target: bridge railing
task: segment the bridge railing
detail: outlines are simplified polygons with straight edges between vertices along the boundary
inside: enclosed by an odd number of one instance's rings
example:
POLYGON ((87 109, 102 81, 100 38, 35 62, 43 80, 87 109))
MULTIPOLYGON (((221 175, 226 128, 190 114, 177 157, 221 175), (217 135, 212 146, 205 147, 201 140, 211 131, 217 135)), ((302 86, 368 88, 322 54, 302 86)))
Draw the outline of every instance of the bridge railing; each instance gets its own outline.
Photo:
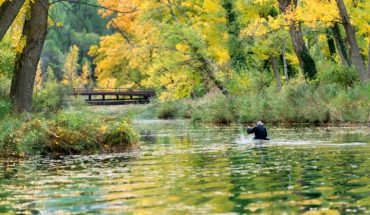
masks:
POLYGON ((135 93, 145 94, 149 96, 155 96, 156 94, 155 90, 153 89, 139 89, 121 88, 73 88, 73 92, 72 90, 73 95, 92 94, 100 94, 119 93, 130 93, 137 94, 135 93))

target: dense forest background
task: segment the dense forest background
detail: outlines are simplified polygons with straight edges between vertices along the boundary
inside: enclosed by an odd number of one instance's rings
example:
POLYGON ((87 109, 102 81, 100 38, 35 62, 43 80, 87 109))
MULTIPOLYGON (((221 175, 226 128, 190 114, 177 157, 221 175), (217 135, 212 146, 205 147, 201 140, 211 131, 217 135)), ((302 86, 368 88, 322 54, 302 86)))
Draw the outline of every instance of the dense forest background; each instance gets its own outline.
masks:
MULTIPOLYGON (((35 89, 43 89, 49 79, 70 87, 99 87, 152 88, 156 89, 161 100, 172 100, 202 97, 217 87, 225 96, 237 96, 255 94, 270 88, 280 91, 292 84, 307 82, 324 85, 333 84, 346 88, 367 82, 370 75, 369 60, 370 45, 369 41, 370 31, 370 2, 365 0, 308 1, 272 0, 162 0, 158 1, 146 0, 89 0, 85 1, 54 1, 48 3, 48 29, 36 73, 35 89)), ((23 26, 32 15, 32 7, 37 4, 26 0, 0 44, 0 75, 4 86, 9 83, 17 67, 16 56, 27 49, 27 39, 22 33, 23 26)), ((11 1, 2 0, 2 6, 11 1)))

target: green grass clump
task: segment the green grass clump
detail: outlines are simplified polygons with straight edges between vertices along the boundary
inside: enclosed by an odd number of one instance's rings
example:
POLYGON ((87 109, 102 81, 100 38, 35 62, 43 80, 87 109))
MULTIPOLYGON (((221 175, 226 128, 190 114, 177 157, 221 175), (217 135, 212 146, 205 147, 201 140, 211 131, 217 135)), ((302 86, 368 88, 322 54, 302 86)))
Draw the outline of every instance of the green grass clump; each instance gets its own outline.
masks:
POLYGON ((0 135, 0 140, 1 156, 18 156, 41 155, 59 155, 86 154, 108 152, 118 152, 126 150, 135 146, 138 144, 138 136, 132 128, 129 121, 125 119, 118 119, 86 114, 79 112, 60 112, 47 118, 41 115, 35 115, 31 118, 29 115, 15 116, 8 117, 0 122, 0 129, 3 131, 0 135))
POLYGON ((154 106, 156 114, 156 117, 160 119, 166 119, 185 118, 190 118, 191 116, 191 104, 184 100, 181 100, 177 101, 157 102, 154 106))
POLYGON ((6 100, 1 100, 0 98, 0 120, 1 120, 11 113, 12 109, 12 107, 10 101, 6 100))
POLYGON ((47 113, 55 113, 62 109, 65 105, 65 101, 67 100, 67 96, 69 91, 69 89, 62 85, 55 82, 48 82, 50 83, 46 83, 45 88, 39 92, 35 93, 33 97, 33 111, 38 113, 42 112, 47 113))
POLYGON ((193 124, 202 123, 210 123, 220 125, 228 125, 235 121, 236 117, 234 111, 234 106, 233 102, 234 101, 222 96, 212 96, 207 98, 203 101, 198 102, 194 107, 192 114, 191 120, 193 124))
POLYGON ((173 119, 177 117, 179 110, 179 106, 177 102, 165 102, 158 105, 160 106, 157 109, 156 114, 159 119, 173 119))
MULTIPOLYGON (((253 123, 259 120, 271 123, 365 123, 370 122, 370 84, 357 84, 352 87, 334 83, 330 84, 316 84, 303 82, 290 85, 278 93, 274 88, 267 88, 257 93, 253 93, 242 95, 232 96, 228 98, 219 93, 206 96, 198 100, 188 101, 179 101, 175 103, 176 107, 167 106, 166 112, 176 113, 185 106, 191 114, 191 121, 195 124, 204 123, 221 124, 225 125, 236 122, 241 123, 253 123)), ((177 118, 177 114, 172 114, 170 118, 177 118)))

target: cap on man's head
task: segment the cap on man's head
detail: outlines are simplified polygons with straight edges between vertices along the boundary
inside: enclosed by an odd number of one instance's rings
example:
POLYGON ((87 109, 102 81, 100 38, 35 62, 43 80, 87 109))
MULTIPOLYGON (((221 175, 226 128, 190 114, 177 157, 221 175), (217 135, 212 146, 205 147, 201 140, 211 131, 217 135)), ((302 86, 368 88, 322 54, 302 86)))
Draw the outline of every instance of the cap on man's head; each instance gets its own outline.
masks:
POLYGON ((256 124, 258 125, 256 126, 262 126, 265 125, 261 122, 263 121, 258 121, 256 124))

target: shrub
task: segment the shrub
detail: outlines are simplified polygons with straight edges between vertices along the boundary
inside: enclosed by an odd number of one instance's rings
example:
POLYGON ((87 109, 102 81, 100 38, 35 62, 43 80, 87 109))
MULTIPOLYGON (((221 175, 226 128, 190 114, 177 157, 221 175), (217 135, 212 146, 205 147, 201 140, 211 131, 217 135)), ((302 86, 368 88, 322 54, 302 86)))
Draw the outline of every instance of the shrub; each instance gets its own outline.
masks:
POLYGON ((158 108, 157 109, 157 117, 160 119, 173 119, 177 117, 179 111, 179 107, 177 103, 175 102, 162 102, 164 103, 160 103, 158 108))
POLYGON ((232 99, 228 99, 222 95, 217 94, 207 98, 206 99, 207 102, 200 102, 192 108, 196 109, 192 114, 191 118, 193 123, 197 123, 202 122, 217 124, 222 125, 226 125, 230 124, 235 121, 236 117, 234 111, 234 103, 232 99))
POLYGON ((9 93, 10 85, 10 79, 8 79, 8 78, 4 76, 0 73, 0 99, 3 98, 7 98, 9 93))
POLYGON ((156 110, 156 114, 157 118, 162 119, 186 118, 191 118, 192 105, 190 101, 183 100, 179 100, 177 101, 169 101, 155 104, 154 107, 156 110))
POLYGON ((46 85, 44 89, 39 92, 34 94, 33 99, 33 110, 34 112, 38 112, 55 113, 63 108, 64 104, 64 100, 65 101, 68 94, 68 90, 65 86, 58 84, 54 82, 48 82, 50 83, 46 83, 46 85))
POLYGON ((12 109, 12 107, 10 101, 0 99, 0 120, 1 120, 11 113, 12 109))
POLYGON ((122 120, 120 121, 113 121, 108 124, 108 127, 107 131, 104 135, 103 142, 107 145, 109 145, 108 149, 115 151, 121 151, 127 149, 129 145, 129 143, 134 144, 136 144, 138 139, 138 135, 136 133, 132 128, 128 120, 122 120))
POLYGON ((358 76, 356 70, 350 67, 347 67, 339 65, 331 65, 324 68, 320 69, 323 70, 318 73, 318 82, 322 84, 339 84, 340 86, 347 87, 353 87, 359 81, 358 76))

